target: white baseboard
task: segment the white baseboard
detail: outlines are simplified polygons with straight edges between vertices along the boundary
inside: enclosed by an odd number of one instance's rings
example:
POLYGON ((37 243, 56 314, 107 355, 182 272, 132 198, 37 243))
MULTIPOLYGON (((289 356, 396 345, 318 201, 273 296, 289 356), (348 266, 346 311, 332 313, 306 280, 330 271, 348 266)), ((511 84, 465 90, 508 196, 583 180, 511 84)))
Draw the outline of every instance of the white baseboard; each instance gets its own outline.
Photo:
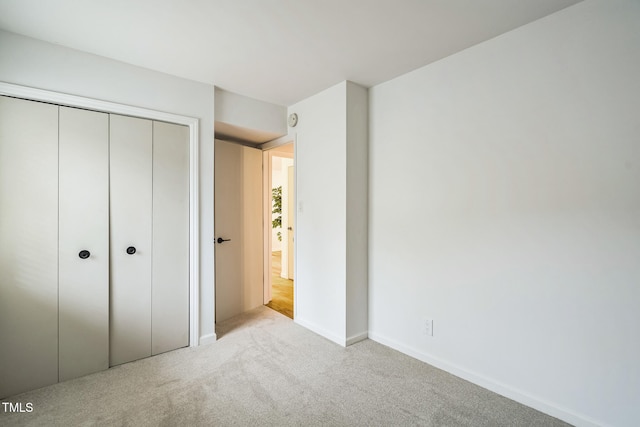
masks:
POLYGON ((344 338, 342 338, 312 323, 298 317, 294 318, 294 322, 331 341, 346 348, 347 343, 344 338))
POLYGON ((510 386, 486 377, 475 373, 464 368, 405 345, 376 333, 369 331, 368 335, 369 339, 384 345, 464 379, 489 390, 576 426, 583 427, 597 427, 605 425, 588 417, 574 412, 510 386))
POLYGON ((210 344, 217 341, 217 336, 215 333, 211 333, 200 337, 199 341, 199 345, 205 345, 210 344))
POLYGON ((364 340, 368 338, 368 331, 367 333, 366 331, 359 334, 357 334, 347 338, 346 342, 346 346, 349 346, 356 343, 364 340))

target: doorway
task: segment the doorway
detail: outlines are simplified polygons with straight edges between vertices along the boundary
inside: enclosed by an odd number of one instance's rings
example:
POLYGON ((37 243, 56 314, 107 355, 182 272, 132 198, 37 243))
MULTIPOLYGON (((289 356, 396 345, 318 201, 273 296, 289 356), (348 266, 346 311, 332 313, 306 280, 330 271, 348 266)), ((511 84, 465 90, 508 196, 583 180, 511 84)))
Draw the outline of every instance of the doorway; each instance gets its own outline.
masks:
POLYGON ((287 137, 280 145, 261 148, 218 139, 215 140, 215 199, 214 203, 215 221, 215 322, 221 322, 264 304, 293 319, 295 310, 294 285, 295 192, 294 147, 293 137, 287 137), (274 164, 273 158, 277 158, 274 163, 281 173, 275 177, 277 187, 281 187, 280 200, 281 205, 280 226, 273 230, 273 207, 272 172, 274 164), (272 246, 277 241, 275 252, 272 246))
POLYGON ((215 232, 214 240, 215 250, 215 321, 221 322, 264 304, 263 291, 263 203, 262 190, 263 186, 262 151, 256 148, 216 139, 215 144, 214 198, 215 232))
POLYGON ((295 225, 295 192, 294 143, 289 143, 264 152, 265 172, 265 222, 265 281, 265 305, 292 319, 294 318, 294 305, 295 225))

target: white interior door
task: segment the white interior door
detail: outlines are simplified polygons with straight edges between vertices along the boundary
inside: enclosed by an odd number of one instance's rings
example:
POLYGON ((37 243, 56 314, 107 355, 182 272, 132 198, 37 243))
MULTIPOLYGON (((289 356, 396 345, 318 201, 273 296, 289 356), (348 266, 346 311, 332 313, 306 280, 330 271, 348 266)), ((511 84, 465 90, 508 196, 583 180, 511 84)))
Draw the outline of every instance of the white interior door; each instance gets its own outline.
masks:
POLYGON ((263 205, 262 200, 262 151, 251 147, 242 147, 242 209, 241 213, 242 221, 242 256, 243 278, 243 304, 242 311, 246 311, 262 305, 264 280, 263 271, 263 246, 264 240, 262 214, 263 205))
POLYGON ((215 140, 215 182, 214 191, 215 196, 214 205, 215 215, 214 219, 216 239, 229 240, 215 243, 215 313, 216 323, 225 320, 242 312, 242 281, 241 222, 242 198, 241 190, 242 174, 242 147, 238 145, 215 140))
POLYGON ((62 381, 106 369, 109 365, 109 153, 109 114, 72 108, 60 107, 59 116, 59 355, 59 380, 62 381))
POLYGON ((110 214, 111 236, 110 240, 111 268, 110 329, 110 362, 111 366, 150 356, 151 352, 151 327, 152 215, 152 121, 148 120, 110 114, 110 214))
POLYGON ((189 127, 161 122, 153 122, 153 251, 152 274, 152 355, 187 346, 189 337, 189 127))
POLYGON ((231 143, 215 140, 215 226, 217 243, 215 251, 216 287, 215 297, 216 301, 216 321, 219 322, 263 304, 263 245, 262 212, 263 201, 262 194, 262 154, 260 150, 231 143))
POLYGON ((58 382, 58 106, 0 96, 0 398, 58 382))
POLYGON ((263 171, 263 222, 264 226, 263 231, 264 238, 263 253, 263 276, 264 280, 263 291, 263 304, 268 304, 272 299, 272 270, 273 266, 272 253, 275 239, 274 239, 272 223, 273 217, 273 200, 272 195, 273 179, 272 175, 273 171, 273 162, 271 153, 268 151, 263 151, 262 155, 263 171))
POLYGON ((289 208, 293 195, 293 189, 291 186, 292 182, 289 178, 289 169, 293 164, 293 159, 288 157, 280 157, 281 166, 279 176, 279 181, 282 186, 282 197, 281 202, 282 216, 281 266, 280 277, 287 279, 294 279, 290 274, 291 271, 289 263, 293 255, 289 244, 292 237, 292 229, 290 217, 291 212, 289 208))
POLYGON ((287 209, 288 213, 287 217, 288 221, 287 229, 288 259, 287 267, 288 269, 288 278, 293 281, 294 277, 294 240, 295 218, 295 198, 294 175, 294 166, 289 166, 287 169, 288 191, 287 209))

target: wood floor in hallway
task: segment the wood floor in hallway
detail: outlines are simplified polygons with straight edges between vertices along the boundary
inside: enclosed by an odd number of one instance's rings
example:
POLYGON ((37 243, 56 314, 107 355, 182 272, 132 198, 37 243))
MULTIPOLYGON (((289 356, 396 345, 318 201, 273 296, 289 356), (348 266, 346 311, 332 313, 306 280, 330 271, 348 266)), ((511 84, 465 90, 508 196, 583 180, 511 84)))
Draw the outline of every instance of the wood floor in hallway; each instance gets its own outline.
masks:
POLYGON ((272 254, 272 299, 266 306, 283 314, 293 319, 293 280, 284 279, 280 277, 281 265, 281 251, 274 251, 272 254))

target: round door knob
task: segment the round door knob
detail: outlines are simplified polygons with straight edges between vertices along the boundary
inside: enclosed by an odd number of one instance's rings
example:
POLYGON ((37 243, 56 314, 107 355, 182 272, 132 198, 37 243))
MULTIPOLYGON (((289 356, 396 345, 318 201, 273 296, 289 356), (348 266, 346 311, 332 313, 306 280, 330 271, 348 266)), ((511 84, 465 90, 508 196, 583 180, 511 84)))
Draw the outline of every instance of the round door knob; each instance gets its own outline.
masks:
POLYGON ((127 248, 126 251, 127 254, 132 255, 136 253, 136 248, 132 246, 131 246, 127 248))
POLYGON ((87 250, 83 250, 79 252, 78 256, 82 259, 86 259, 90 257, 90 252, 87 250))

